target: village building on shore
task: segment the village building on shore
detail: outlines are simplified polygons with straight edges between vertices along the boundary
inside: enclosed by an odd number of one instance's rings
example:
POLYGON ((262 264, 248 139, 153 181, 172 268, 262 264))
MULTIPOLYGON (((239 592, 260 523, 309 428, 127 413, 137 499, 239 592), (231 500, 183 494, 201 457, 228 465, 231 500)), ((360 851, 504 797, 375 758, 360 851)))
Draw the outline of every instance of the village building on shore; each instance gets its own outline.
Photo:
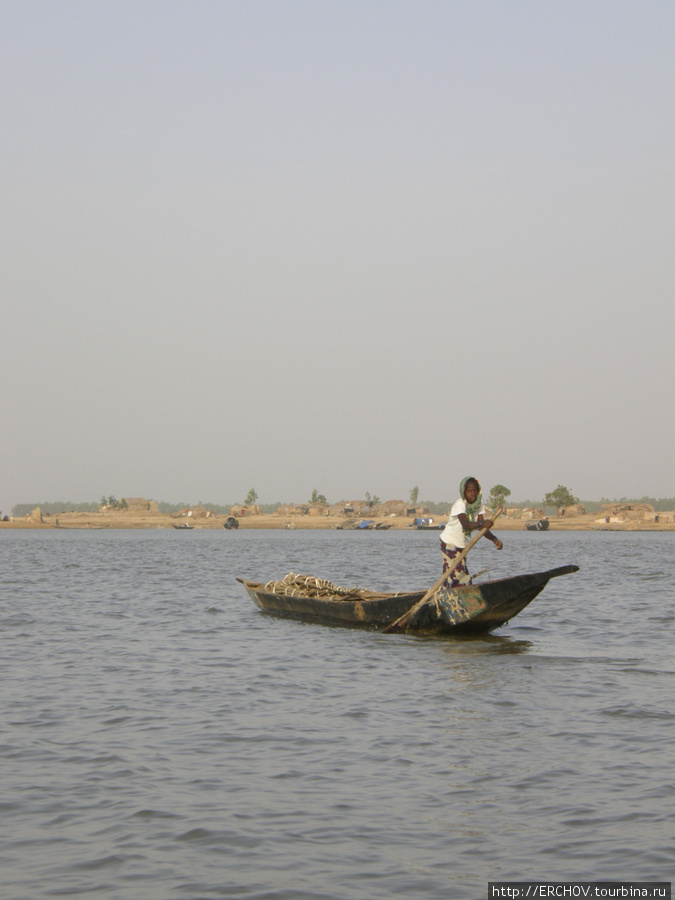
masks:
MULTIPOLYGON (((411 506, 400 500, 390 500, 376 504, 369 500, 341 501, 335 504, 313 503, 280 505, 274 512, 264 513, 259 505, 238 504, 231 507, 229 513, 215 512, 200 504, 169 513, 161 513, 157 501, 136 497, 124 499, 115 505, 102 504, 96 512, 76 511, 49 514, 36 507, 28 514, 17 517, 4 517, 0 522, 0 528, 170 528, 178 521, 199 528, 312 528, 349 530, 358 527, 415 529, 417 521, 430 517, 429 507, 422 504, 411 506)), ((614 503, 605 505, 600 512, 586 513, 584 505, 576 504, 556 511, 555 515, 547 515, 543 508, 508 507, 495 525, 498 530, 532 529, 532 522, 547 520, 546 530, 671 530, 675 529, 675 511, 657 511, 648 503, 614 503)), ((448 516, 440 513, 436 520, 440 525, 448 516)))

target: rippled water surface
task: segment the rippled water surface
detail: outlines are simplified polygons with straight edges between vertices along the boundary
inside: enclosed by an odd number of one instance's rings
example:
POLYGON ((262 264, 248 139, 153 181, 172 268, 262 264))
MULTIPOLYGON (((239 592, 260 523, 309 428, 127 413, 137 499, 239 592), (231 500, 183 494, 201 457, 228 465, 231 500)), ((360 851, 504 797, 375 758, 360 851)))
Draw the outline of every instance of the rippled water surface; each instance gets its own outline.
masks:
POLYGON ((258 612, 235 577, 270 579, 294 571, 378 589, 424 589, 439 575, 438 535, 420 532, 221 531, 7 531, 0 533, 0 812, 1 897, 31 900, 73 896, 142 900, 267 899, 485 898, 488 880, 670 880, 673 873, 673 713, 675 534, 504 532, 505 550, 497 554, 490 544, 472 551, 472 571, 492 566, 485 579, 576 563, 580 572, 553 581, 530 607, 492 637, 459 640, 390 635, 277 620, 258 612))

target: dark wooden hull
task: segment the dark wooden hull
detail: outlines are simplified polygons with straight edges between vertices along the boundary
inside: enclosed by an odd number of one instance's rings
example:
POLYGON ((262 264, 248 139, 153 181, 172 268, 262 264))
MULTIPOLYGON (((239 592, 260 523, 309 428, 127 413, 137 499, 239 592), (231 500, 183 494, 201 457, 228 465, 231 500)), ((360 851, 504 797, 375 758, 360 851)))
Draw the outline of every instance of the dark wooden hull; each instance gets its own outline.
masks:
POLYGON ((547 518, 534 521, 527 522, 525 526, 527 530, 540 531, 544 531, 548 530, 549 526, 549 522, 547 518))
MULTIPOLYGON (((488 632, 503 625, 520 612, 541 592, 552 578, 578 571, 578 566, 566 566, 544 572, 528 574, 452 589, 440 588, 407 624, 406 632, 437 633, 488 632)), ((363 591, 359 600, 336 600, 285 594, 265 590, 265 585, 239 578, 254 603, 263 611, 277 616, 295 618, 327 625, 371 628, 380 630, 393 622, 413 607, 424 595, 426 591, 392 594, 363 591)))

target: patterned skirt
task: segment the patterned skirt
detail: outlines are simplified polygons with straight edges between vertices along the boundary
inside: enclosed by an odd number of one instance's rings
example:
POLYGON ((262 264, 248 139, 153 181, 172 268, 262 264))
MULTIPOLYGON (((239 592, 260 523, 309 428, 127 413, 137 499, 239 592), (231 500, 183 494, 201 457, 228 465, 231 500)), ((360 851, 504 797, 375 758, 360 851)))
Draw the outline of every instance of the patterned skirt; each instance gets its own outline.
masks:
MULTIPOLYGON (((467 567, 465 558, 459 564, 450 575, 447 584, 449 588, 472 584, 472 579, 467 567)), ((462 552, 463 548, 459 548, 446 545, 442 539, 440 542, 443 561, 443 572, 447 571, 456 557, 462 552)))

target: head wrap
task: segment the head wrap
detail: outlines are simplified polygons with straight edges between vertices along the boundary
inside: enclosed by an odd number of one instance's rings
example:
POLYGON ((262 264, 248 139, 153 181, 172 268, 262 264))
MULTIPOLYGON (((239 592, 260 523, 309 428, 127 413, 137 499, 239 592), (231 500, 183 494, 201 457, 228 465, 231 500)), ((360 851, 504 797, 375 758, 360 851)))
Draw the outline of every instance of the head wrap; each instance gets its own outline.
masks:
POLYGON ((480 484, 474 476, 467 476, 460 482, 460 497, 465 502, 467 514, 471 521, 475 521, 475 517, 482 505, 482 494, 480 484), (464 494, 465 488, 468 481, 475 481, 478 487, 478 494, 475 502, 471 503, 468 502, 464 494))

